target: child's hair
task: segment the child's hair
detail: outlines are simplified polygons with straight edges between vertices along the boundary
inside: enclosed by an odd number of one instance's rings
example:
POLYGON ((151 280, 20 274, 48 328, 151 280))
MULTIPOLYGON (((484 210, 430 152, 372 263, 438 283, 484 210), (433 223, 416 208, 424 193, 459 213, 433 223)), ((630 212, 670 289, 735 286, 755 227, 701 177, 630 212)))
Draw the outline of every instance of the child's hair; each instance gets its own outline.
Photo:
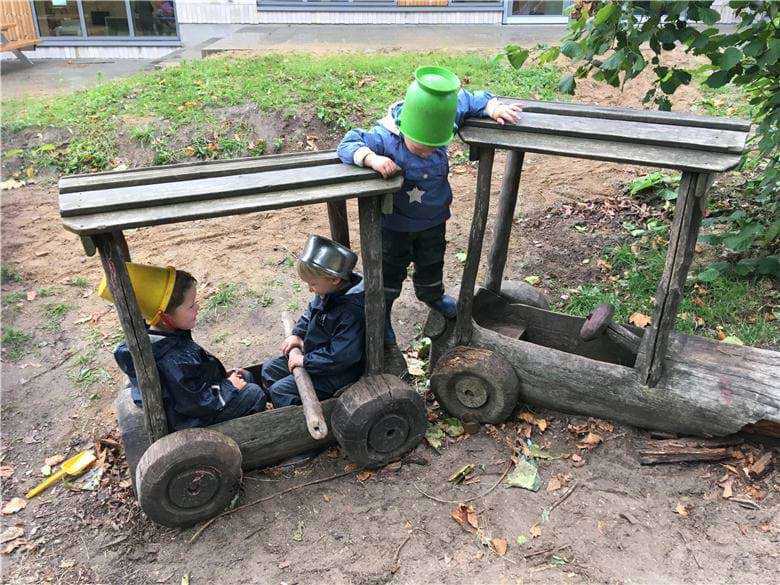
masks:
POLYGON ((189 289, 195 285, 198 281, 189 273, 182 270, 176 270, 173 290, 169 301, 165 309, 164 313, 171 313, 183 303, 185 294, 187 293, 189 289))
POLYGON ((316 266, 297 259, 296 265, 298 273, 301 279, 328 278, 338 278, 316 266))

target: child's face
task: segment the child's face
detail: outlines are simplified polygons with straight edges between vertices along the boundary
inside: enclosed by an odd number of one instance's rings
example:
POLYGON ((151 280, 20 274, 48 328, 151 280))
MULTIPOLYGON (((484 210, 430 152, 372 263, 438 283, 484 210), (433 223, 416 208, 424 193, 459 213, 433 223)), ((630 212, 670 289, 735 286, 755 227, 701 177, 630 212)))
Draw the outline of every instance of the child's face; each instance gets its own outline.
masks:
POLYGON ((190 330, 194 328, 197 322, 197 316, 199 308, 196 298, 196 286, 193 285, 185 292, 183 303, 170 313, 166 313, 169 325, 180 330, 190 330))
POLYGON ((342 282, 342 279, 335 277, 304 277, 303 280, 308 286, 310 292, 322 296, 335 292, 340 286, 342 282))
POLYGON ((435 147, 426 146, 416 142, 404 136, 404 142, 407 148, 414 154, 422 158, 427 158, 436 150, 435 147))

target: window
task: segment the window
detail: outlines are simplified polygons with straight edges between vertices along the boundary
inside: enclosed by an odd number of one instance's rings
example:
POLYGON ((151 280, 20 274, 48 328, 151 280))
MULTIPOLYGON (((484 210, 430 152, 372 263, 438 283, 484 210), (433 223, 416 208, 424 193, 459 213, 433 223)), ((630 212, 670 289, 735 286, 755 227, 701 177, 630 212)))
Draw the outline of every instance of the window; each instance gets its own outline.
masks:
POLYGON ((33 0, 32 4, 41 38, 63 37, 94 40, 101 39, 131 39, 136 38, 149 39, 178 37, 175 6, 174 0, 33 0))

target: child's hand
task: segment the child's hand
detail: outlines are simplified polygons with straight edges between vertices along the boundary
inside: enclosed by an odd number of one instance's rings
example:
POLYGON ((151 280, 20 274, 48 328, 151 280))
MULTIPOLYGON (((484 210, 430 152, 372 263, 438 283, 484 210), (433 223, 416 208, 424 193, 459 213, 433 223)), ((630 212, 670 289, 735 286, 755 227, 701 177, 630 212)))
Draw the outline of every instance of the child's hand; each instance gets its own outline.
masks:
POLYGON ((371 153, 364 160, 364 164, 381 174, 383 178, 387 179, 400 172, 401 172, 401 168, 390 158, 371 153))
POLYGON ((247 383, 239 373, 233 370, 228 377, 228 379, 238 391, 243 390, 247 383))
POLYGON ((289 352, 294 348, 298 348, 303 350, 303 340, 299 337, 295 335, 289 335, 283 342, 281 346, 281 351, 284 356, 288 356, 289 352))
POLYGON ((304 358, 302 354, 292 354, 288 356, 288 368, 291 373, 295 368, 299 367, 303 367, 304 358))
POLYGON ((520 105, 516 104, 506 104, 500 103, 495 108, 491 117, 500 124, 512 123, 516 123, 519 119, 522 109, 520 105))

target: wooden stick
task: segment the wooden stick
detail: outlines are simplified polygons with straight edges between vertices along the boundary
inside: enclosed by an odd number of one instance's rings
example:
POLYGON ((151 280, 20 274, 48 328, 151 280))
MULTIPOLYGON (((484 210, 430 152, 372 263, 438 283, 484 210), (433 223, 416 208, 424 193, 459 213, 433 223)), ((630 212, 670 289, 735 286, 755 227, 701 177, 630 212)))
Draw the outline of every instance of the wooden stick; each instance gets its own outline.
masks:
POLYGON ((507 155, 506 168, 499 198, 499 204, 496 216, 494 238, 488 261, 488 272, 485 287, 493 292, 500 293, 507 256, 509 242, 518 195, 519 185, 524 158, 524 151, 509 150, 507 155))
POLYGON ((674 328, 678 308, 683 296, 683 290, 692 259, 703 214, 706 207, 706 193, 711 183, 712 175, 687 172, 682 175, 669 242, 665 268, 656 293, 656 304, 651 327, 645 332, 641 349, 637 362, 639 381, 649 386, 655 386, 661 377, 664 359, 668 348, 670 335, 674 328))
POLYGON ((320 479, 311 481, 300 485, 291 487, 271 495, 260 498, 224 512, 212 518, 204 523, 193 535, 187 543, 192 545, 206 529, 220 518, 229 515, 257 504, 300 489, 313 485, 323 483, 362 471, 362 469, 357 469, 351 471, 345 472, 320 479))
POLYGON ((333 201, 327 203, 327 208, 331 237, 335 241, 349 248, 350 242, 346 201, 333 201))
POLYGON ((125 264, 125 251, 121 243, 111 234, 101 234, 94 237, 114 301, 118 316, 133 363, 142 397, 142 404, 145 417, 145 426, 151 442, 155 441, 168 434, 168 426, 162 399, 162 392, 157 368, 148 334, 125 264))
POLYGON ((366 375, 379 374, 383 372, 385 302, 384 297, 382 269, 382 258, 381 209, 381 196, 360 197, 358 201, 359 212, 362 264, 364 273, 366 328, 366 354, 367 358, 366 375))
POLYGON ((561 546, 549 548, 523 555, 523 559, 533 558, 533 557, 549 553, 553 553, 571 547, 567 544, 561 546))
MULTIPOLYGON (((309 433, 314 439, 319 440, 323 439, 328 435, 328 430, 323 411, 315 390, 311 379, 307 371, 302 366, 296 368, 292 371, 302 403, 303 411, 306 421, 309 433)), ((293 324, 292 319, 286 311, 282 315, 282 320, 286 337, 291 336, 293 331, 293 324)), ((299 355, 303 358, 303 353, 299 348, 295 347, 289 353, 289 355, 299 355)))
POLYGON ((466 262, 463 273, 457 308, 457 319, 454 331, 455 345, 468 345, 472 334, 472 309, 475 285, 482 249, 485 228, 488 214, 492 171, 495 150, 491 148, 480 148, 476 195, 468 248, 466 262))

